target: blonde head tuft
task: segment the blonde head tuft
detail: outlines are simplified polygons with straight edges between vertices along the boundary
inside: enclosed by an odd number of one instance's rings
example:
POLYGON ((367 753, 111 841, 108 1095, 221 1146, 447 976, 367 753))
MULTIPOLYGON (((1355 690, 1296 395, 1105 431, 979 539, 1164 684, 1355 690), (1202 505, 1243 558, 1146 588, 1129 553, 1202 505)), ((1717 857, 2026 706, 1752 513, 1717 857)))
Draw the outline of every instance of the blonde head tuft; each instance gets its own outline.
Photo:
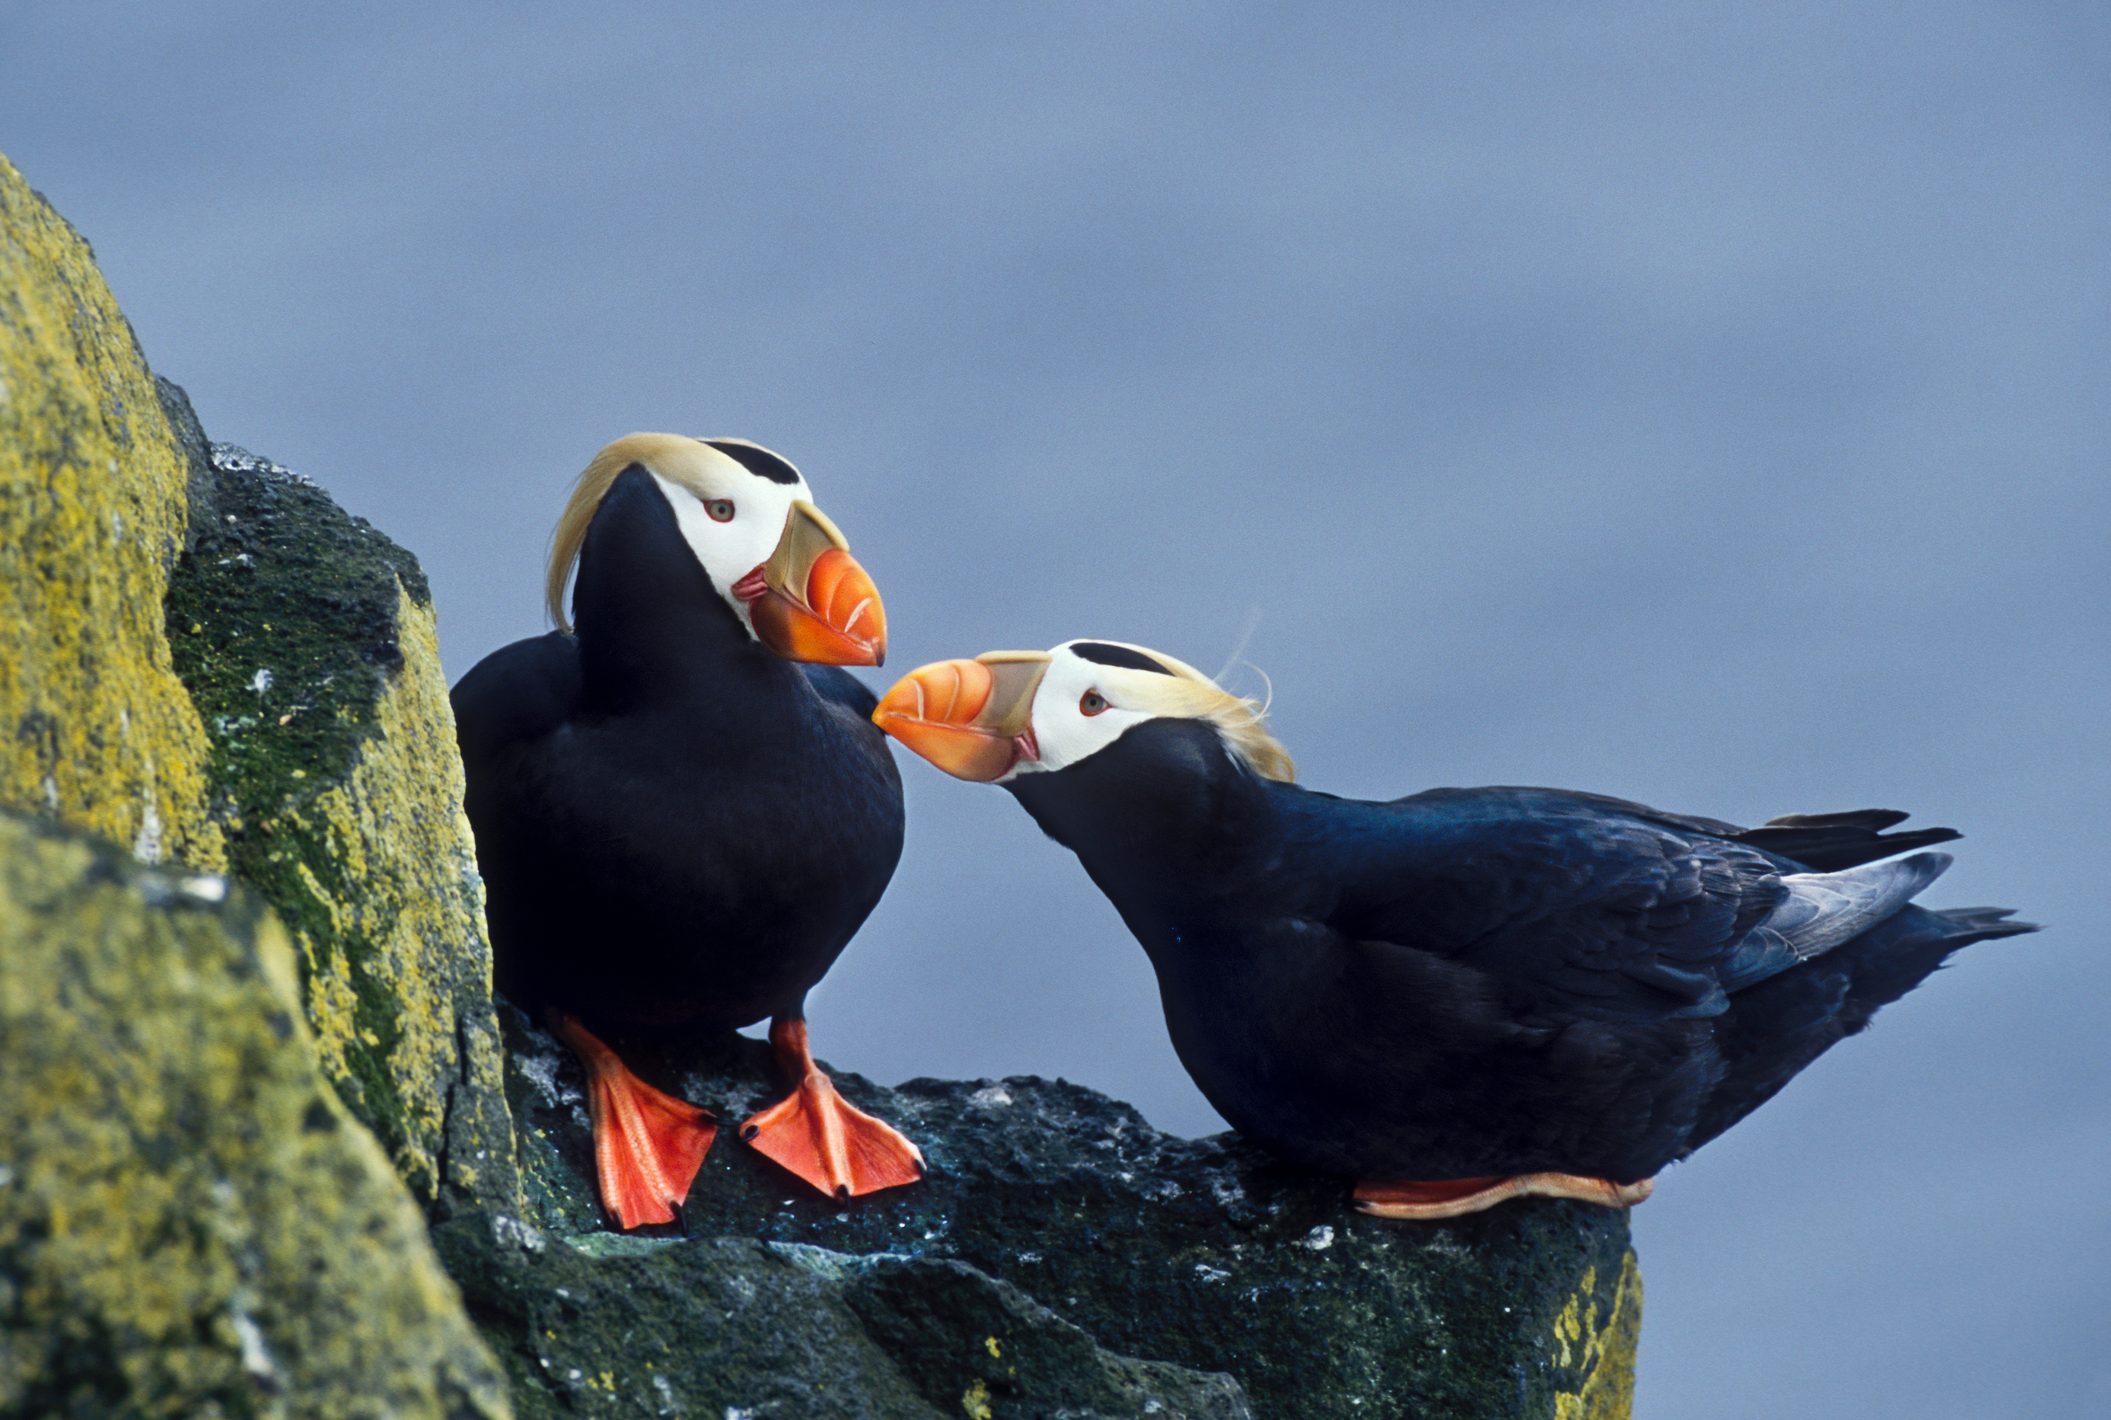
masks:
MULTIPOLYGON (((546 607, 551 621, 561 632, 574 630, 565 611, 565 592, 582 551, 588 528, 610 488, 625 469, 636 464, 669 481, 706 496, 703 479, 714 469, 737 473, 741 464, 713 444, 733 444, 760 450, 761 446, 739 439, 707 440, 665 433, 633 433, 609 443, 594 458, 577 478, 552 535, 546 578, 546 607)), ((771 453, 778 462, 790 463, 771 453)))
POLYGON ((1170 675, 1134 670, 1123 675, 1124 702, 1138 709, 1170 717, 1206 720, 1216 727, 1230 751, 1253 772, 1264 778, 1289 783, 1295 780, 1295 763, 1286 748, 1267 728, 1268 707, 1262 702, 1230 692, 1200 670, 1161 651, 1113 641, 1164 666, 1170 675))

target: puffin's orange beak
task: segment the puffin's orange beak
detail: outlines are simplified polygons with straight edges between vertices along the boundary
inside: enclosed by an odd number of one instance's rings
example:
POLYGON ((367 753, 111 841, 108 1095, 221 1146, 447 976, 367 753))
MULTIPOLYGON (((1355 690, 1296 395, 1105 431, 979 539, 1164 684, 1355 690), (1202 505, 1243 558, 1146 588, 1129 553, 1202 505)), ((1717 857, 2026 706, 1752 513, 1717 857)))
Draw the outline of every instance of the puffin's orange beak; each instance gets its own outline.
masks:
POLYGON ((734 585, 734 594, 748 604, 757 639, 778 654, 794 661, 839 665, 878 666, 884 663, 886 636, 884 609, 870 577, 849 553, 846 540, 819 509, 805 500, 794 501, 777 547, 767 561, 734 585))
POLYGON ((999 779, 1018 763, 1039 758, 1030 717, 1034 695, 1051 659, 1045 652, 991 652, 972 660, 949 660, 920 667, 897 682, 882 699, 871 717, 881 729, 944 771, 962 779, 985 782, 999 779))

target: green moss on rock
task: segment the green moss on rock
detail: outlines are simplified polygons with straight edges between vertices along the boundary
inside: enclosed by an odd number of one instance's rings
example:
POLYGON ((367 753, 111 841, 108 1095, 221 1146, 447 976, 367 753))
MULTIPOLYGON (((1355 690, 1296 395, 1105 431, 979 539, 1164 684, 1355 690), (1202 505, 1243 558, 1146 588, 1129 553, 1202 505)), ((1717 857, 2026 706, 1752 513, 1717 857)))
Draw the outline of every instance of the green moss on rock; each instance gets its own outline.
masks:
POLYGON ((1005 1416, 1057 1413, 1117 1417, 1182 1416, 1197 1420, 1249 1420, 1255 1413, 1243 1388, 1230 1375, 1124 1356, 1102 1347, 1092 1336, 1015 1287, 960 1261, 881 1254, 853 1259, 797 1245, 776 1244, 772 1249, 799 1259, 834 1282, 866 1331, 941 1414, 1005 1416))
POLYGON ((206 746, 196 713, 172 672, 162 622, 167 569, 184 537, 186 467, 135 339, 81 239, 0 156, 0 803, 89 829, 151 861, 171 858, 209 869, 225 864, 219 831, 206 812, 206 746))
POLYGON ((351 1121, 323 1081, 300 1010, 289 943, 269 913, 228 893, 224 878, 151 870, 87 839, 0 814, 0 937, 8 956, 0 993, 0 1371, 0 1415, 505 1416, 502 1380, 431 1252, 420 1213, 369 1136, 351 1121))
POLYGON ((1232 1378, 1116 1355, 1017 1289, 958 1261, 884 1255, 852 1257, 809 1246, 719 1237, 684 1243, 600 1236, 577 1248, 515 1221, 461 1218, 440 1227, 435 1238, 450 1267, 467 1280, 479 1321, 496 1339, 522 1416, 796 1415, 805 1420, 928 1420, 965 1415, 1249 1420, 1254 1411, 1232 1378))
POLYGON ((489 950, 430 595, 416 559, 365 523, 342 512, 319 487, 270 462, 222 445, 212 450, 202 511, 171 582, 168 605, 176 668, 204 716, 211 747, 209 775, 233 870, 278 910, 296 941, 304 1003, 329 1077, 420 1197, 447 1206, 464 1199, 499 1208, 515 1206, 514 1151, 490 998, 489 950))

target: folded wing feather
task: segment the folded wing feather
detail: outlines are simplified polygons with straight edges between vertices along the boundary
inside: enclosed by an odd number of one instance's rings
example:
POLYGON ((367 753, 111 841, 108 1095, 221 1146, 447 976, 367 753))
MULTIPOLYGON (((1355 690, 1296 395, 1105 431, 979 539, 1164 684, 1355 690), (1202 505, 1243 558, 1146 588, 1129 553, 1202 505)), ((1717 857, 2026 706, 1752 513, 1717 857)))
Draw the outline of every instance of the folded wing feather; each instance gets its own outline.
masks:
POLYGON ((1787 893, 1779 905, 1740 942, 1719 973, 1724 989, 1734 992, 1851 940, 1895 913, 1952 865, 1952 856, 1941 852, 1920 852, 1834 872, 1783 875, 1781 882, 1787 893))

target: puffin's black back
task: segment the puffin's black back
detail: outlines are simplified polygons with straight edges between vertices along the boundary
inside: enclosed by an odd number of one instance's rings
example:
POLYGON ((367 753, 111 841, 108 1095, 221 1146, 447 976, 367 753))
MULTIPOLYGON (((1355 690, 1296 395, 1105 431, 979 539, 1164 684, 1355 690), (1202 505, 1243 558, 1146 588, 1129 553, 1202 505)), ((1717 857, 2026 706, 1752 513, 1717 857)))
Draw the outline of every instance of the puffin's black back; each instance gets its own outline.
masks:
POLYGON ((882 734, 867 720, 873 697, 845 671, 788 663, 754 642, 696 561, 652 478, 636 466, 616 478, 588 530, 573 599, 577 636, 556 632, 495 651, 457 684, 453 699, 501 989, 525 1004, 562 1006, 601 1026, 736 1027, 773 1014, 793 1014, 878 901, 900 856, 904 821, 899 778, 882 734))
POLYGON ((1300 1163, 1361 1177, 1441 1179, 1558 1171, 1629 1181, 1648 1177, 1733 1124, 1965 943, 2031 929, 1988 910, 1934 912, 1904 905, 1843 944, 1803 961, 1766 925, 1792 894, 1784 875, 1849 868, 1956 835, 1945 829, 1886 835, 1897 814, 1821 815, 1748 830, 1593 795, 1534 789, 1441 790, 1380 804, 1349 800, 1257 778, 1231 757, 1208 725, 1166 718, 1135 726, 1109 747, 1061 771, 1024 773, 1006 784, 1048 833, 1074 849, 1153 959, 1175 1048, 1205 1094, 1233 1125, 1300 1163))

